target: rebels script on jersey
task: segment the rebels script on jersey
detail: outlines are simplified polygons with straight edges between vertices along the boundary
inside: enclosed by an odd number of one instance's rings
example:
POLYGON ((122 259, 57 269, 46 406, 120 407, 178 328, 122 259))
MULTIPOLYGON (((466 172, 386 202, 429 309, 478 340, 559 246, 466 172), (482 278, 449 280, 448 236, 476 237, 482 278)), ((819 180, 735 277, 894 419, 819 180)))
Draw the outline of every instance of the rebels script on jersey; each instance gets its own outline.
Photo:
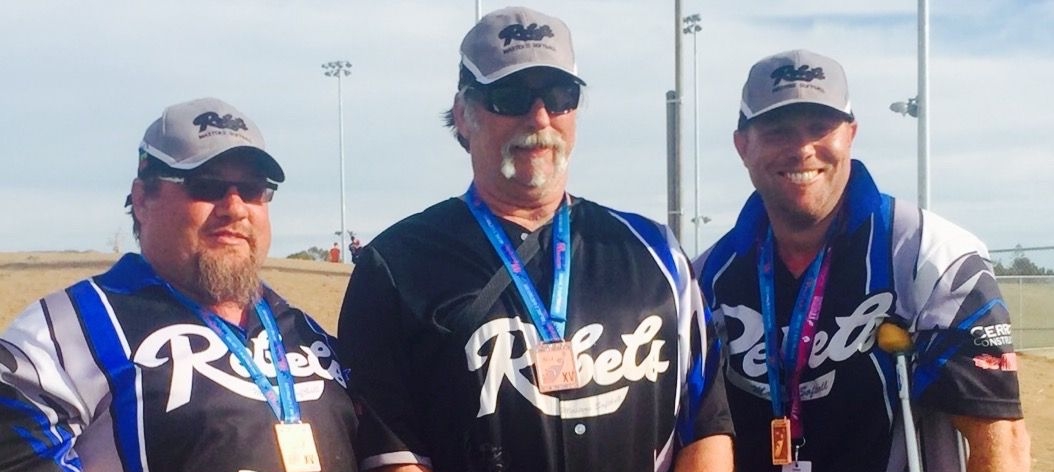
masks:
MULTIPOLYGON (((0 428, 0 470, 184 471, 188 470, 265 471, 283 470, 272 427, 277 421, 256 384, 221 339, 194 314, 173 299, 139 255, 126 255, 109 272, 48 296, 22 314, 0 339, 0 428)), ((356 466, 349 442, 358 423, 344 389, 345 379, 329 338, 319 326, 267 288, 264 295, 277 318, 304 421, 312 424, 325 470, 350 470, 356 466)), ((256 317, 249 317, 245 344, 257 365, 272 382, 276 375, 265 332, 256 317)))
MULTIPOLYGON (((371 242, 352 276, 341 319, 340 336, 350 365, 352 390, 361 393, 383 422, 381 426, 364 421, 356 448, 367 467, 404 461, 430 464, 438 471, 641 471, 666 470, 676 449, 675 429, 690 366, 702 361, 702 307, 683 255, 668 243, 663 227, 639 217, 615 212, 576 197, 571 206, 571 271, 565 341, 569 342, 577 367, 578 389, 541 393, 529 350, 541 340, 515 288, 510 284, 485 306, 477 307, 481 292, 493 275, 506 271, 463 201, 451 198, 399 223, 371 242)), ((543 300, 550 300, 553 277, 551 224, 528 236, 524 229, 503 220, 504 229, 514 244, 536 236, 541 248, 523 264, 543 300)), ((710 415, 685 430, 686 442, 711 434, 731 432, 731 425, 710 415)), ((726 411, 722 391, 718 408, 696 405, 695 412, 726 411)), ((699 403, 706 404, 710 397, 699 392, 699 403)))
MULTIPOLYGON (((912 377, 913 399, 921 408, 917 418, 927 431, 944 421, 938 432, 923 435, 923 446, 943 443, 942 447, 928 447, 925 471, 943 471, 956 446, 948 441, 947 414, 1013 418, 1021 416, 1009 319, 983 246, 975 237, 937 216, 879 193, 863 164, 854 160, 841 227, 832 239, 830 271, 819 320, 800 385, 805 442, 798 457, 812 461, 813 470, 887 471, 904 469, 903 431, 895 418, 899 406, 892 358, 876 346, 876 328, 889 318, 912 329, 917 353, 912 377)), ((699 283, 728 341, 727 392, 737 433, 736 458, 739 469, 750 471, 772 471, 768 433, 773 414, 769 398, 756 251, 768 225, 760 198, 755 193, 748 201, 734 229, 703 255, 699 283)), ((784 345, 791 314, 801 284, 777 258, 775 265, 775 309, 780 345, 784 345)))

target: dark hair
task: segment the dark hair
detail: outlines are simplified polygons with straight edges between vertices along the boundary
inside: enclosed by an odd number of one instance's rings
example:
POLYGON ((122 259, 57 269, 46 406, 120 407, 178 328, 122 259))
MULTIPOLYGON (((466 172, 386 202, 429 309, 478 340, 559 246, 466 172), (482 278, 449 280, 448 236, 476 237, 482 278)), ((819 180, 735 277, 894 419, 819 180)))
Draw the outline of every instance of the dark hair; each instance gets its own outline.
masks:
MULTIPOLYGON (((453 108, 452 107, 441 114, 443 120, 444 126, 448 128, 464 150, 469 151, 469 143, 467 139, 458 132, 455 121, 453 108)), ((459 77, 457 93, 460 93, 470 86, 475 85, 479 85, 472 73, 462 64, 459 67, 459 77)))
MULTIPOLYGON (((160 182, 157 177, 164 176, 185 177, 188 172, 171 168, 158 159, 142 151, 140 152, 140 165, 137 175, 137 179, 143 182, 144 193, 148 196, 152 197, 157 195, 160 186, 160 182)), ((128 208, 128 214, 132 217, 133 223, 132 231, 135 238, 138 242, 140 233, 141 225, 135 215, 132 202, 130 193, 125 203, 128 208)))
MULTIPOLYGON (((155 176, 150 176, 152 177, 140 178, 143 182, 144 192, 147 196, 156 196, 159 190, 160 182, 155 176)), ((131 195, 129 195, 128 213, 131 217, 133 221, 133 225, 132 229, 133 235, 137 241, 139 240, 141 225, 134 212, 134 205, 131 204, 131 195)))

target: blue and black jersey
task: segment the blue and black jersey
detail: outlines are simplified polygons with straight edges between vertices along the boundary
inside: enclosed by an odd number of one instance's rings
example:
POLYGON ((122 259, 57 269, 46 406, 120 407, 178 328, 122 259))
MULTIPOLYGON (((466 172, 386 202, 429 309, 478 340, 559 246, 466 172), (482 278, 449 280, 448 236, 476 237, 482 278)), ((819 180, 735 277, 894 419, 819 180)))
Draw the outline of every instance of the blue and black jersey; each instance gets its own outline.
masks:
MULTIPOLYGON (((273 426, 278 422, 257 386, 221 339, 194 314, 173 298, 141 255, 127 254, 107 272, 47 296, 21 314, 0 337, 0 471, 244 471, 267 472, 283 470, 273 426)), ((283 337, 303 420, 312 426, 323 470, 357 470, 351 442, 359 420, 345 389, 346 379, 333 350, 333 340, 314 321, 265 286, 264 297, 272 309, 283 337)), ((250 317, 242 338, 257 365, 273 382, 275 373, 265 331, 256 317, 250 317)))
MULTIPOLYGON (((705 331, 706 315, 687 260, 665 227, 637 215, 617 212, 583 199, 572 197, 570 287, 564 340, 573 344, 579 388, 542 394, 538 387, 529 351, 541 338, 503 264, 463 200, 450 198, 390 227, 366 247, 350 280, 338 328, 341 356, 348 356, 352 391, 366 399, 380 421, 362 423, 356 447, 366 466, 411 462, 429 465, 437 471, 667 471, 680 445, 706 436, 732 433, 721 383, 706 381, 717 373, 716 364, 708 370, 704 349, 712 344, 705 331), (489 300, 494 277, 506 277, 489 300)), ((532 232, 502 219, 502 229, 518 249, 535 237, 539 249, 523 263, 542 300, 549 302, 553 283, 552 223, 532 232)))
MULTIPOLYGON (((876 330, 883 321, 891 321, 909 329, 916 349, 913 364, 912 387, 925 471, 958 471, 955 439, 948 415, 1017 419, 1022 417, 1008 311, 999 291, 985 246, 974 236, 934 214, 880 193, 862 163, 854 161, 843 205, 842 223, 830 242, 832 261, 815 337, 799 389, 803 402, 804 445, 799 449, 801 460, 811 460, 815 471, 887 472, 905 470, 905 452, 893 358, 876 345, 876 330)), ((737 470, 749 472, 779 470, 771 464, 769 431, 773 413, 769 397, 757 264, 759 244, 769 227, 761 197, 754 193, 744 207, 734 228, 696 261, 700 286, 726 340, 726 389, 737 434, 736 453, 737 470)), ((774 271, 776 325, 781 347, 786 342, 787 328, 802 279, 794 277, 777 256, 774 271)))

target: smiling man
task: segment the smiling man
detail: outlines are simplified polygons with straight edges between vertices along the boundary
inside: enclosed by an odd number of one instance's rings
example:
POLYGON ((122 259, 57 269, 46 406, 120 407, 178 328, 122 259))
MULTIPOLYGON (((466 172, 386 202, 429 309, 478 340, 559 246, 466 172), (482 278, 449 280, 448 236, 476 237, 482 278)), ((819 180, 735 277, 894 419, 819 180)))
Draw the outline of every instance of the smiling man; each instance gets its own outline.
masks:
POLYGON ((584 82, 576 72, 569 29, 561 20, 526 8, 508 8, 488 14, 468 32, 461 45, 460 79, 448 122, 470 157, 473 177, 466 194, 439 203, 390 227, 365 247, 349 282, 339 323, 340 352, 349 361, 351 390, 367 399, 380 422, 364 422, 357 447, 365 469, 451 471, 666 471, 677 458, 678 470, 731 471, 731 432, 722 384, 713 381, 719 356, 705 354, 711 345, 704 328, 707 319, 684 254, 666 227, 637 215, 612 210, 566 192, 568 168, 575 142, 577 111, 584 82))
POLYGON ((849 157, 858 126, 851 108, 845 72, 836 61, 803 49, 766 57, 753 66, 743 89, 739 125, 732 138, 756 191, 745 204, 735 227, 695 262, 705 298, 720 325, 727 351, 726 388, 737 435, 736 470, 745 472, 808 471, 902 472, 909 460, 892 356, 880 349, 875 335, 882 322, 907 328, 916 348, 911 388, 918 423, 906 428, 921 439, 923 469, 929 472, 959 471, 956 428, 969 442, 968 471, 1026 471, 1029 467, 1029 441, 1022 417, 1009 316, 998 289, 986 249, 976 237, 933 214, 879 192, 864 164, 849 157))
POLYGON ((126 254, 107 272, 49 295, 27 309, 0 338, 0 470, 9 471, 344 471, 357 469, 350 442, 358 425, 355 410, 344 389, 347 383, 328 336, 311 318, 288 303, 261 281, 259 273, 272 241, 268 206, 285 174, 276 160, 264 150, 263 138, 253 122, 225 102, 207 98, 170 106, 147 130, 140 146, 137 174, 127 201, 142 254, 126 254))

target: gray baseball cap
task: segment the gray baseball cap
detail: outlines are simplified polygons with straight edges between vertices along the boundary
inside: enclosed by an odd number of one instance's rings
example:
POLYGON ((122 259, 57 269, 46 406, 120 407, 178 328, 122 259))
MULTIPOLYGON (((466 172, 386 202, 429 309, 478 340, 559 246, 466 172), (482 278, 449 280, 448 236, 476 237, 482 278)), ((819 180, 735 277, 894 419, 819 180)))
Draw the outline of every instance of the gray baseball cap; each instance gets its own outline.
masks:
POLYGON ((170 168, 183 171, 193 170, 215 158, 232 153, 247 154, 254 156, 267 177, 274 182, 284 182, 284 172, 276 160, 265 151, 264 139, 254 122, 229 104, 214 98, 202 98, 167 107, 159 118, 148 127, 139 148, 140 154, 139 171, 143 172, 148 157, 153 157, 170 168))
POLYGON ((845 72, 839 63, 828 57, 803 49, 798 49, 779 53, 762 59, 752 66, 743 89, 740 112, 747 121, 762 114, 791 104, 808 103, 823 105, 845 113, 851 120, 852 112, 845 72))
POLYGON ((484 85, 492 83, 519 71, 535 67, 548 67, 564 72, 581 84, 585 83, 577 74, 570 30, 562 20, 524 7, 508 7, 487 14, 465 35, 460 48, 462 65, 473 74, 476 81, 484 85))

